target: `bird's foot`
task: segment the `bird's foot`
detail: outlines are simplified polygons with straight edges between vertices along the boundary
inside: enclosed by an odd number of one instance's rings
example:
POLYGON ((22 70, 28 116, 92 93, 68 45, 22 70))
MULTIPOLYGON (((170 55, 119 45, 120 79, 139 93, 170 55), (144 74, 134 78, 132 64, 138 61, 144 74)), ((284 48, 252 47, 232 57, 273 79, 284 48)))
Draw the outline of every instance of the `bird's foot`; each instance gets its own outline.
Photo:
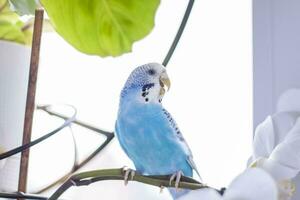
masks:
POLYGON ((130 176, 130 180, 134 180, 133 179, 135 175, 135 171, 125 166, 124 168, 123 166, 124 181, 125 187, 128 183, 129 179, 130 176))
POLYGON ((164 187, 165 188, 162 184, 160 187, 160 192, 162 195, 163 192, 164 187))
POLYGON ((178 171, 174 173, 170 178, 169 184, 170 186, 172 185, 172 181, 176 180, 175 181, 175 188, 177 192, 179 190, 178 186, 179 187, 180 180, 183 175, 184 175, 182 171, 178 171))

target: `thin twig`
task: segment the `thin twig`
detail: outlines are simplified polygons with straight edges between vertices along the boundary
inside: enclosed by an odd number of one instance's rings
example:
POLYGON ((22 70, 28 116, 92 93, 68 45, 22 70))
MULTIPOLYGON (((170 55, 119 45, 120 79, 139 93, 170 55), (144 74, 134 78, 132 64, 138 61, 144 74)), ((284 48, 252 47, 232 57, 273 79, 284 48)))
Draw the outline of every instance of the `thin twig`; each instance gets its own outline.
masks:
POLYGON ((189 3, 186 10, 183 18, 179 28, 171 46, 162 64, 162 65, 166 67, 174 52, 179 41, 184 30, 188 19, 194 3, 194 0, 189 0, 189 3))
MULTIPOLYGON (((71 176, 68 180, 57 189, 48 200, 56 200, 68 189, 73 186, 84 186, 89 185, 95 182, 107 180, 124 180, 124 171, 122 167, 117 169, 107 169, 84 172, 71 176)), ((136 173, 131 181, 135 181, 158 187, 175 187, 175 183, 173 181, 170 186, 169 182, 171 175, 165 176, 146 176, 136 173)), ((179 188, 188 189, 192 190, 204 188, 208 188, 209 187, 191 178, 183 176, 179 184, 179 188)))
MULTIPOLYGON (((80 163, 73 166, 72 170, 68 173, 64 175, 56 181, 37 191, 33 193, 35 193, 39 194, 44 192, 58 184, 65 181, 68 178, 79 169, 87 163, 92 159, 106 147, 114 137, 114 133, 112 132, 107 131, 103 129, 98 128, 85 122, 81 121, 77 119, 74 119, 73 123, 93 131, 99 134, 103 134, 106 138, 105 142, 100 145, 96 150, 80 163)), ((68 118, 67 116, 50 109, 50 106, 46 105, 38 105, 37 108, 42 110, 46 112, 51 115, 58 117, 62 119, 67 120, 68 118)))
MULTIPOLYGON (((53 187, 59 183, 63 182, 79 169, 87 163, 92 159, 106 147, 114 137, 114 133, 113 132, 109 132, 104 130, 88 124, 77 119, 76 118, 73 122, 73 123, 91 130, 94 131, 99 134, 103 134, 106 138, 105 142, 102 143, 98 148, 79 164, 74 165, 71 171, 54 182, 42 189, 34 193, 40 194, 53 187)), ((54 111, 48 109, 48 106, 37 106, 39 110, 40 109, 43 110, 51 115, 67 120, 68 118, 64 115, 54 111)))
POLYGON ((45 197, 33 194, 26 194, 21 192, 13 193, 0 192, 0 198, 13 199, 21 198, 22 199, 27 199, 42 200, 47 200, 47 197, 45 197))
MULTIPOLYGON (((85 122, 81 121, 77 119, 76 118, 73 122, 73 123, 83 127, 91 130, 96 132, 97 133, 103 134, 107 137, 110 137, 115 133, 107 131, 94 126, 95 125, 91 125, 85 122)), ((69 118, 69 117, 53 110, 51 110, 49 105, 38 105, 37 108, 46 112, 51 115, 53 115, 60 118, 65 120, 69 118)))
MULTIPOLYGON (((33 200, 46 200, 49 198, 47 197, 38 195, 29 193, 17 192, 12 193, 10 192, 0 192, 0 199, 4 198, 7 199, 16 199, 20 198, 28 200, 30 199, 33 200)), ((59 199, 62 200, 64 199, 59 199)))

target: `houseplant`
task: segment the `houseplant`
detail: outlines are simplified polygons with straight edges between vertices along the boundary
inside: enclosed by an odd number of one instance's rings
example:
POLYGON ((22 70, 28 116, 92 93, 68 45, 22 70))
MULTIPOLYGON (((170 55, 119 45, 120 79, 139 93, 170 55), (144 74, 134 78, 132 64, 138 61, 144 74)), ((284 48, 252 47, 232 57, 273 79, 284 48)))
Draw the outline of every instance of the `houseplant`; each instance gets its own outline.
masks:
MULTIPOLYGON (((132 0, 127 2, 120 1, 99 2, 101 1, 48 1, 46 0, 41 2, 46 9, 56 31, 67 41, 80 51, 90 54, 95 54, 101 56, 117 56, 130 51, 133 43, 142 38, 150 32, 154 24, 154 14, 159 3, 159 0, 145 1, 132 0), (74 20, 81 20, 75 23, 74 20)), ((6 98, 0 101, 0 144, 5 149, 11 149, 21 144, 26 96, 26 92, 28 79, 30 48, 32 33, 32 24, 30 20, 25 21, 19 16, 24 15, 32 14, 37 4, 35 0, 0 0, 0 39, 0 58, 1 62, 0 89, 1 95, 6 98)), ((9 176, 17 180, 19 162, 19 156, 14 161, 14 167, 10 166, 10 162, 7 158, 4 168, 0 172, 0 190, 15 190, 16 188, 17 181, 12 181, 16 184, 8 187, 7 183, 1 182, 1 180, 7 182, 9 176)))

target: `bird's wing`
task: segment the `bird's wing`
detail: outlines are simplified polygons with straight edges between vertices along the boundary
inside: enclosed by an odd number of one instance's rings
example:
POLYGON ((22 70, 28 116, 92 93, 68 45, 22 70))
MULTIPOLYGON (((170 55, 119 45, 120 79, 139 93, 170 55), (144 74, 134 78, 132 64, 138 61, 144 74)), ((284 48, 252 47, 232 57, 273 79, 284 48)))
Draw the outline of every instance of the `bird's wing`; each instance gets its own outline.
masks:
POLYGON ((195 171, 200 179, 200 181, 202 181, 202 177, 201 177, 199 172, 196 166, 196 165, 193 160, 193 156, 191 155, 187 157, 187 161, 189 164, 195 171))
POLYGON ((119 135, 121 134, 120 131, 118 124, 118 121, 116 121, 115 126, 115 131, 118 138, 119 143, 122 148, 129 158, 130 156, 129 152, 128 152, 124 142, 123 141, 122 137, 119 135))
POLYGON ((172 117, 170 113, 165 109, 163 107, 163 112, 164 114, 167 118, 173 130, 175 136, 184 147, 186 150, 187 148, 187 157, 186 159, 189 164, 192 168, 197 174, 201 180, 203 180, 202 179, 198 170, 193 160, 193 156, 191 150, 188 145, 184 138, 175 121, 172 117))

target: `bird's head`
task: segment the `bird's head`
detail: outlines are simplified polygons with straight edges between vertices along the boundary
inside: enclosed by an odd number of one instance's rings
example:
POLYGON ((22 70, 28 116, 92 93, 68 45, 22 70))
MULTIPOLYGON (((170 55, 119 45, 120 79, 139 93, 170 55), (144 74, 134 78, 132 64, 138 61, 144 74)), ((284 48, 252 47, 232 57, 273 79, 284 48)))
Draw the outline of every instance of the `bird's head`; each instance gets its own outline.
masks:
POLYGON ((163 65, 156 63, 151 63, 140 66, 133 70, 126 82, 125 87, 124 85, 121 95, 121 99, 131 95, 139 101, 146 103, 154 102, 155 103, 160 103, 166 91, 168 91, 170 87, 170 81, 165 68, 163 65))

